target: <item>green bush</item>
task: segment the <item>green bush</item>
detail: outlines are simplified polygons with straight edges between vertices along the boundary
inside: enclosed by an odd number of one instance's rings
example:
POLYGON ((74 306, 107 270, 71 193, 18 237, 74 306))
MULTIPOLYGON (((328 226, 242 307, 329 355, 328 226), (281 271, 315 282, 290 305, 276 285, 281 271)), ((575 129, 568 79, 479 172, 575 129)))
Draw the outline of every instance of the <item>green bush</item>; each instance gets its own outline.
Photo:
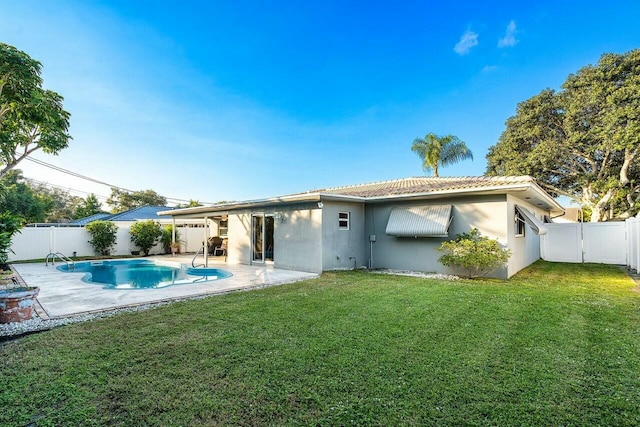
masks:
POLYGON ((150 250, 159 240, 163 233, 162 228, 159 223, 155 222, 153 220, 137 221, 130 227, 131 241, 143 251, 145 256, 148 256, 150 250))
MULTIPOLYGON (((172 234, 173 226, 169 225, 162 229, 162 234, 160 240, 163 246, 164 252, 167 254, 171 253, 172 234)), ((179 240, 179 235, 177 227, 174 235, 177 243, 179 240)))
POLYGON ((441 243, 438 251, 446 253, 440 257, 439 262, 448 267, 458 267, 464 270, 469 278, 484 276, 494 271, 506 263, 511 254, 510 249, 502 249, 498 241, 482 236, 476 228, 472 228, 469 233, 458 234, 455 239, 441 243))
POLYGON ((117 233, 118 227, 114 222, 97 220, 86 225, 85 229, 90 233, 92 237, 89 241, 97 254, 106 256, 110 255, 111 249, 115 245, 117 238, 117 233))
POLYGON ((8 254, 11 249, 12 238, 15 234, 20 233, 20 229, 22 225, 22 221, 21 217, 14 215, 9 212, 0 213, 0 267, 4 267, 7 263, 8 259, 8 254))

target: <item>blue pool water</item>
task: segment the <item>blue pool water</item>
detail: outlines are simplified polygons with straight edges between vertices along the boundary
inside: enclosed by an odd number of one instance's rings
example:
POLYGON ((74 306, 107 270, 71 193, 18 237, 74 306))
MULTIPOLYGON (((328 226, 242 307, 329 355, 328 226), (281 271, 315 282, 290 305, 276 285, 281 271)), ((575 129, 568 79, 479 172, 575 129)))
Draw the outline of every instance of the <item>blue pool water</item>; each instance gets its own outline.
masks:
POLYGON ((89 283, 103 284, 105 289, 141 289, 160 288, 174 285, 189 284, 222 279, 232 276, 230 272, 222 269, 210 268, 191 268, 179 263, 164 264, 149 260, 132 259, 134 260, 113 260, 79 262, 75 263, 75 268, 70 269, 67 265, 57 266, 58 270, 71 273, 85 273, 82 280, 89 283))

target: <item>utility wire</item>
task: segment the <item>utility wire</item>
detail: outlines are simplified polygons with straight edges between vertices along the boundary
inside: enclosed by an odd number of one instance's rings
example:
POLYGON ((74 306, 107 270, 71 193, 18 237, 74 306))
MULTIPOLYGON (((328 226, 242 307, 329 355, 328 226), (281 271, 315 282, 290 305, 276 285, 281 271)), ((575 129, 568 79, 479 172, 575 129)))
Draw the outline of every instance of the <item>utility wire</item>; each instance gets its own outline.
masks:
POLYGON ((93 194, 99 199, 102 199, 106 201, 109 197, 103 195, 99 195, 94 193, 63 186, 54 184, 47 182, 41 181, 31 178, 24 177, 25 181, 35 184, 53 188, 58 189, 64 190, 70 192, 87 195, 87 196, 93 194))
POLYGON ((119 190, 128 192, 132 192, 134 191, 125 188, 109 184, 105 182, 70 171, 62 168, 31 157, 27 157, 25 159, 35 163, 52 169, 72 176, 93 182, 99 184, 111 187, 111 188, 115 188, 119 190))
MULTIPOLYGON (((46 167, 50 168, 59 172, 73 176, 77 178, 83 179, 89 181, 115 189, 129 193, 134 193, 137 191, 132 190, 122 187, 110 184, 103 181, 80 174, 48 163, 41 160, 37 159, 27 156, 26 159, 32 162, 40 165, 46 167)), ((175 198, 171 197, 165 197, 166 201, 179 202, 185 202, 189 203, 191 200, 175 198)), ((216 203, 210 202, 200 202, 200 203, 213 205, 216 203)))

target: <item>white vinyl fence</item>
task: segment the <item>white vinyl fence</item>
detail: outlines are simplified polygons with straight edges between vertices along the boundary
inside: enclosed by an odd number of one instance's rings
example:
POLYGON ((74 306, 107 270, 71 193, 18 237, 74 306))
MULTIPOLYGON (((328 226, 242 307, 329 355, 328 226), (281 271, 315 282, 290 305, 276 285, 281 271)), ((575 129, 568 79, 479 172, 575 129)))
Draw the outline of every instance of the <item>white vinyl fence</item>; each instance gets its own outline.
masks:
POLYGON ((637 271, 640 261, 640 218, 632 218, 622 222, 544 224, 548 230, 547 234, 541 236, 541 258, 548 261, 580 263, 584 262, 610 264, 625 265, 637 271))
POLYGON ((640 272, 640 218, 636 218, 626 219, 627 229, 627 266, 631 269, 640 272))
MULTIPOLYGON (((12 252, 9 252, 9 261, 45 258, 50 253, 55 253, 59 252, 67 256, 89 256, 96 255, 92 247, 88 242, 91 237, 84 227, 26 227, 21 229, 20 233, 14 236, 12 242, 12 252)), ((201 248, 205 231, 204 227, 183 227, 177 226, 178 238, 181 243, 181 252, 195 252, 201 248)), ((125 255, 130 255, 131 251, 136 249, 130 239, 130 226, 119 226, 117 233, 117 240, 111 254, 116 256, 125 255)), ((149 253, 156 254, 164 253, 162 245, 158 244, 149 253)))

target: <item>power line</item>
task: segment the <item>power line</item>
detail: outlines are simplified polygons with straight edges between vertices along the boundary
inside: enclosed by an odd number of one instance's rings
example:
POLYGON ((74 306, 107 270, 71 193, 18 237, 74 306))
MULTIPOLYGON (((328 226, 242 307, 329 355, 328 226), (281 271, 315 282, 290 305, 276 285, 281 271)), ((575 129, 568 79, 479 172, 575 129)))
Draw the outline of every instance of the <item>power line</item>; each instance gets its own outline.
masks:
POLYGON ((87 196, 93 194, 99 199, 104 199, 105 201, 109 198, 103 195, 99 195, 94 193, 63 186, 54 184, 47 182, 41 181, 31 178, 25 177, 24 179, 30 183, 32 183, 66 191, 71 192, 87 195, 87 196))
MULTIPOLYGON (((55 165, 50 164, 41 160, 37 159, 27 156, 26 159, 32 162, 40 165, 46 167, 50 168, 59 172, 70 175, 74 177, 82 179, 102 185, 108 186, 108 187, 129 193, 134 193, 137 191, 132 190, 122 187, 110 184, 103 181, 80 174, 60 167, 55 165)), ((185 202, 189 203, 191 200, 175 198, 171 197, 165 197, 166 201, 179 202, 185 202)), ((200 203, 212 205, 216 203, 208 202, 200 202, 200 203)))
POLYGON ((134 191, 126 189, 125 188, 109 184, 105 182, 89 177, 80 174, 45 162, 31 157, 26 157, 26 159, 37 164, 44 166, 63 173, 79 178, 103 185, 123 191, 130 192, 134 191))

